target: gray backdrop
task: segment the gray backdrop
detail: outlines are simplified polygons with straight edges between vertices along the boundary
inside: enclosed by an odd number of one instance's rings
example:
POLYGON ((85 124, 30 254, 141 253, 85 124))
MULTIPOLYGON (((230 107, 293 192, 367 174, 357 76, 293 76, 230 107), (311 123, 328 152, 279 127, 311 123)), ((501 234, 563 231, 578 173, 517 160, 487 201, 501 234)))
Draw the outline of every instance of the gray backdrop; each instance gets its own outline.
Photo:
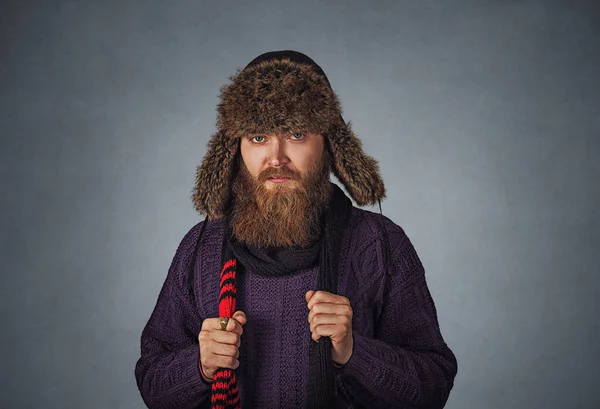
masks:
POLYGON ((379 160, 389 193, 383 211, 406 230, 423 261, 445 338, 458 357, 459 371, 447 408, 600 408, 600 347, 597 291, 600 286, 600 17, 598 2, 468 1, 295 1, 7 1, 0 8, 0 86, 2 282, 0 289, 0 408, 143 408, 133 376, 141 334, 180 238, 202 218, 193 211, 190 198, 195 169, 214 130, 218 91, 227 78, 261 52, 289 48, 307 53, 323 67, 342 100, 345 118, 351 120, 367 151, 379 160))

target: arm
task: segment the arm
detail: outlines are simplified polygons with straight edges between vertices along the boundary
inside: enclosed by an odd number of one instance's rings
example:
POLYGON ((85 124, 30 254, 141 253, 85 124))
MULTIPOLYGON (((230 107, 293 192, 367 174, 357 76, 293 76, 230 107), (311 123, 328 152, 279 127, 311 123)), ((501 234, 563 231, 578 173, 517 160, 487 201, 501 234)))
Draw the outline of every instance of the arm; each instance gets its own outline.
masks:
MULTIPOLYGON (((387 224, 391 257, 388 275, 384 276, 380 315, 374 325, 374 339, 354 332, 354 346, 351 358, 340 372, 342 381, 356 400, 370 407, 420 408, 435 409, 443 408, 447 400, 457 372, 456 358, 444 341, 440 333, 435 306, 426 283, 424 269, 410 241, 398 226, 387 224)), ((372 266, 377 264, 376 259, 363 265, 372 266)), ((376 251, 371 251, 372 256, 376 257, 376 251)))
POLYGON ((198 225, 185 236, 177 250, 153 312, 142 333, 141 340, 141 357, 136 364, 135 375, 138 387, 145 404, 151 409, 180 409, 195 408, 209 399, 211 387, 202 378, 199 367, 199 356, 198 335, 202 320, 198 315, 183 285, 199 231, 198 225))

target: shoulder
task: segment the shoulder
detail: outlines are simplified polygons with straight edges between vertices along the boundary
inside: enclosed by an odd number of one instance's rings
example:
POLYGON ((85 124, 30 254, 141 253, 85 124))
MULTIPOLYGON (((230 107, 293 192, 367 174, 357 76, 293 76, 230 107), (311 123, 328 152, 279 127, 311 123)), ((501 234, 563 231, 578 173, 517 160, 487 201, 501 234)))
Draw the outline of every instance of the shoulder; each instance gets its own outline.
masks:
POLYGON ((367 263, 372 263, 382 269, 387 270, 388 263, 394 266, 392 270, 398 273, 408 273, 421 268, 421 263, 411 241, 403 228, 385 215, 354 207, 351 219, 347 229, 350 240, 353 256, 359 258, 367 263))
POLYGON ((390 245, 395 246, 400 245, 405 241, 409 240, 403 228, 386 216, 378 213, 354 207, 348 229, 349 233, 365 242, 381 242, 384 240, 391 240, 390 245))
MULTIPOLYGON (((223 236, 225 228, 225 221, 221 219, 207 221, 207 219, 196 224, 188 230, 181 240, 174 255, 170 269, 170 272, 174 280, 178 285, 182 285, 187 279, 187 273, 194 260, 194 255, 197 255, 201 248, 205 246, 209 243, 217 243, 223 236)), ((219 250, 220 255, 220 246, 218 246, 219 250)))
POLYGON ((197 246, 218 239, 224 233, 225 225, 225 219, 206 220, 206 219, 194 225, 184 236, 180 242, 177 251, 178 254, 184 255, 188 255, 192 254, 197 246))

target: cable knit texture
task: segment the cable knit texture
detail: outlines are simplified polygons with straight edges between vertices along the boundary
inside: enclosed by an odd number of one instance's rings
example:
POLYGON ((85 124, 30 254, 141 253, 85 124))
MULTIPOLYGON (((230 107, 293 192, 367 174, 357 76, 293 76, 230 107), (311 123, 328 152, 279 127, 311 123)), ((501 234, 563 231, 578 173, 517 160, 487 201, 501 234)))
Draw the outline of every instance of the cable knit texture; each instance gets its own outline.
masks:
MULTIPOLYGON (((353 311, 354 348, 352 357, 344 367, 336 370, 337 395, 336 408, 442 408, 446 403, 457 372, 457 361, 440 333, 435 306, 427 286, 423 267, 410 241, 402 229, 386 217, 354 207, 349 226, 344 234, 340 256, 338 293, 349 298, 353 311), (385 268, 385 245, 389 245, 389 269, 385 268)), ((225 220, 215 220, 206 226, 196 263, 193 287, 196 302, 188 295, 186 279, 202 223, 193 227, 179 245, 154 309, 141 337, 141 357, 136 364, 135 375, 143 400, 152 409, 210 408, 210 385, 204 382, 199 371, 199 351, 197 338, 203 319, 218 317, 219 278, 222 242, 225 229, 225 220)), ((310 335, 305 293, 316 286, 317 268, 312 268, 287 276, 268 277, 245 270, 238 277, 238 308, 246 313, 248 321, 244 328, 240 353, 240 367, 236 369, 243 408, 301 408, 305 406, 309 356, 310 335)))

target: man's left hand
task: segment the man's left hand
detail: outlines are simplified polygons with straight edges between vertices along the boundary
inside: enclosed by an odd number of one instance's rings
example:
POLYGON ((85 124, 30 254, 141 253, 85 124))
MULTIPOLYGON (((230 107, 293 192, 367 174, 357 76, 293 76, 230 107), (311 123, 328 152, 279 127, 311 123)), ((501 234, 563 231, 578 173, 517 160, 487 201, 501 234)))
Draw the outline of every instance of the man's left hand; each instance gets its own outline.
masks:
POLYGON ((309 311, 308 320, 313 341, 317 341, 324 336, 330 337, 332 344, 332 360, 339 365, 345 365, 351 357, 353 349, 352 320, 352 309, 349 300, 345 297, 339 295, 335 295, 324 291, 311 291, 306 292, 306 300, 309 311))

